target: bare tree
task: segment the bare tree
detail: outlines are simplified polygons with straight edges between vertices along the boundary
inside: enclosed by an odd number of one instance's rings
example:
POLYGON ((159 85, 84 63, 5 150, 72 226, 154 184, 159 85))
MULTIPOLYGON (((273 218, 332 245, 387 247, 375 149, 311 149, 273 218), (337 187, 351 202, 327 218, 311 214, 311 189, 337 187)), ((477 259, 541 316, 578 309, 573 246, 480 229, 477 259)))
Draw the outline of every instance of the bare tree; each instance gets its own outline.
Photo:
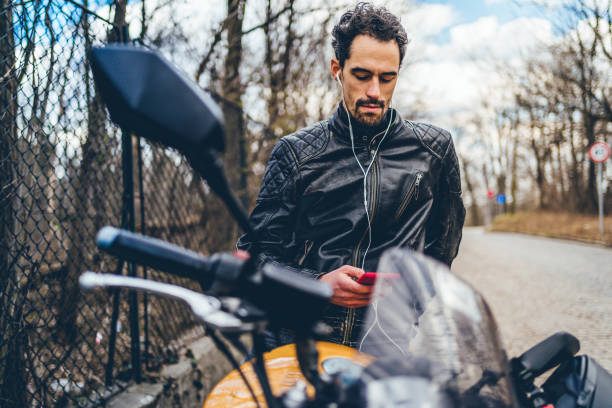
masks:
MULTIPOLYGON (((103 168, 108 159, 104 153, 103 144, 107 137, 105 108, 100 95, 94 89, 88 62, 85 68, 84 85, 87 104, 87 134, 84 142, 81 147, 82 151, 82 159, 79 165, 78 172, 74 181, 74 210, 71 216, 70 229, 68 233, 70 240, 70 247, 67 252, 66 263, 66 271, 62 276, 61 283, 64 288, 58 301, 59 308, 57 330, 59 335, 66 341, 74 341, 77 335, 76 318, 78 308, 76 306, 80 297, 80 291, 78 285, 78 276, 91 260, 91 254, 84 246, 84 242, 90 242, 90 232, 99 230, 103 225, 103 218, 104 212, 102 206, 105 200, 103 196, 103 183, 96 181, 103 173, 103 168), (95 217, 88 216, 91 210, 95 217)), ((114 17, 114 28, 109 34, 109 42, 118 41, 119 29, 125 25, 127 0, 117 0, 114 4, 115 8, 114 17)), ((81 23, 84 34, 86 49, 91 49, 91 36, 89 22, 87 13, 83 10, 81 23)), ((89 4, 86 0, 85 7, 89 4)))
POLYGON ((472 180, 474 172, 472 163, 463 156, 461 161, 462 169, 462 175, 467 192, 470 198, 469 215, 470 225, 482 225, 484 221, 482 218, 479 206, 476 197, 477 197, 474 184, 472 180))
MULTIPOLYGON (((293 0, 277 4, 271 1, 262 2, 264 12, 260 22, 244 28, 244 15, 248 12, 247 7, 259 7, 255 1, 235 0, 227 3, 228 9, 226 17, 212 30, 207 48, 201 51, 201 59, 193 76, 215 97, 223 110, 227 136, 225 159, 229 181, 247 208, 255 195, 261 174, 253 170, 264 165, 271 149, 278 138, 306 125, 312 118, 304 108, 310 100, 316 97, 326 79, 322 72, 327 35, 326 28, 335 9, 323 10, 293 0), (245 96, 248 90, 261 96, 264 100, 264 115, 250 107, 245 108, 245 96), (317 28, 306 27, 300 20, 313 17, 318 11, 317 28), (312 67, 312 60, 321 60, 321 66, 312 67), (263 34, 263 45, 259 38, 256 33, 263 34), (256 41, 245 40, 256 37, 256 41), (261 57, 260 49, 265 50, 261 57)), ((210 236, 206 247, 211 250, 226 250, 232 247, 237 237, 236 226, 216 198, 205 192, 201 194, 205 214, 202 219, 208 229, 216 232, 210 236)), ((328 93, 328 85, 324 89, 328 93)))
POLYGON ((12 278, 16 256, 14 247, 15 221, 14 217, 15 179, 14 163, 16 162, 14 148, 17 138, 16 128, 17 108, 16 98, 19 74, 15 69, 13 7, 11 0, 0 0, 0 64, 0 229, 0 328, 6 341, 0 350, 0 394, 7 406, 26 406, 26 385, 23 354, 23 336, 19 336, 19 328, 9 323, 14 321, 13 317, 22 313, 16 309, 13 300, 15 291, 12 278))
MULTIPOLYGON (((0 0, 0 53, 3 57, 0 61, 0 186, 0 285, 4 285, 9 264, 9 253, 14 232, 13 206, 12 201, 15 193, 13 164, 14 160, 13 148, 16 142, 16 118, 17 114, 16 93, 17 83, 15 69, 14 41, 13 28, 13 12, 10 0, 0 0)), ((4 293, 3 286, 0 286, 0 292, 4 293)))

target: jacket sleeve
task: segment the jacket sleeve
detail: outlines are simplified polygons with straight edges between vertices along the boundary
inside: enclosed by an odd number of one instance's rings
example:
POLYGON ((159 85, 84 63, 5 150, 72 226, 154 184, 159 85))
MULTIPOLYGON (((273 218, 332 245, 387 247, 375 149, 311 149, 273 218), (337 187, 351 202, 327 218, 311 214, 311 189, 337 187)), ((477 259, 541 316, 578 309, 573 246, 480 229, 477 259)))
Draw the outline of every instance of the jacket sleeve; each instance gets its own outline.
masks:
POLYGON ((249 251, 253 247, 254 241, 258 239, 260 252, 258 260, 259 265, 265 262, 276 262, 293 271, 312 277, 316 277, 320 274, 315 271, 297 267, 295 262, 297 251, 297 246, 294 230, 296 218, 297 198, 296 185, 299 176, 298 167, 293 153, 288 143, 281 139, 273 149, 261 184, 255 206, 250 216, 250 220, 257 237, 245 234, 238 239, 237 248, 249 251))
POLYGON ((462 236, 462 232, 465 216, 465 210, 461 195, 461 183, 459 166, 457 157, 452 139, 451 138, 442 160, 439 189, 434 200, 432 215, 427 222, 424 253, 450 266, 457 253, 462 236))

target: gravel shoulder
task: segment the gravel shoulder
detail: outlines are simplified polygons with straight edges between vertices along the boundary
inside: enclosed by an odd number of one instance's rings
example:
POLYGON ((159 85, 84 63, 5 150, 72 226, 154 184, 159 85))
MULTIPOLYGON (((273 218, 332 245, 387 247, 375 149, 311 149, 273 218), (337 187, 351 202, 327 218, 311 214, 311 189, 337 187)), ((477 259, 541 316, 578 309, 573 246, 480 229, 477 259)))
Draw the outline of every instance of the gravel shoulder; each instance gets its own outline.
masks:
POLYGON ((459 254, 452 267, 453 272, 472 284, 484 297, 495 315, 503 342, 510 356, 515 356, 557 331, 567 331, 575 335, 581 342, 581 353, 589 354, 608 370, 612 372, 612 249, 589 244, 511 233, 487 232, 482 228, 465 228, 459 254))

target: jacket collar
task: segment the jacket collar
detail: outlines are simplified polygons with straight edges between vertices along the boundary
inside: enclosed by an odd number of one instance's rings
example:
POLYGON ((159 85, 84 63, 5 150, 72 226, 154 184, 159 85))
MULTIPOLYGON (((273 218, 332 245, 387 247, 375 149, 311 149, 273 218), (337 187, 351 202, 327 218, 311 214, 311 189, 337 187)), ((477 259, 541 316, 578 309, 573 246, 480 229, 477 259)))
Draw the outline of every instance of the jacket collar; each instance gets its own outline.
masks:
MULTIPOLYGON (((372 143, 376 143, 384 134, 387 128, 389 118, 393 110, 393 123, 391 124, 387 138, 389 138, 401 128, 403 122, 398 112, 391 107, 387 112, 384 118, 378 126, 372 128, 360 126, 357 124, 355 119, 351 116, 351 122, 353 130, 354 140, 355 146, 363 146, 372 143)), ((340 140, 349 144, 351 143, 347 114, 341 101, 329 121, 331 133, 340 140)))

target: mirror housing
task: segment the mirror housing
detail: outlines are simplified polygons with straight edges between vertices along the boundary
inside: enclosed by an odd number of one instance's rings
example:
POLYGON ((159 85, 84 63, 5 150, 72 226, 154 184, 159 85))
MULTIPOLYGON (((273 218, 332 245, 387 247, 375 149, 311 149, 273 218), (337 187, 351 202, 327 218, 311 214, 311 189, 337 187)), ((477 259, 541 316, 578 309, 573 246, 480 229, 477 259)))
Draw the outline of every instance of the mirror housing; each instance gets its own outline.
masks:
POLYGON ((107 105, 112 120, 120 126, 128 129, 143 137, 177 149, 183 153, 192 156, 207 150, 224 151, 224 131, 222 113, 211 97, 155 52, 141 47, 118 44, 112 44, 105 47, 93 47, 90 54, 91 65, 98 91, 107 105))
POLYGON ((256 236, 249 222, 247 214, 230 189, 218 153, 225 151, 225 142, 222 112, 209 95, 156 52, 142 47, 122 44, 113 44, 103 47, 93 47, 90 53, 90 61, 97 89, 109 110, 112 121, 142 137, 176 149, 186 156, 193 168, 206 180, 213 191, 223 200, 234 217, 246 233, 256 236))

